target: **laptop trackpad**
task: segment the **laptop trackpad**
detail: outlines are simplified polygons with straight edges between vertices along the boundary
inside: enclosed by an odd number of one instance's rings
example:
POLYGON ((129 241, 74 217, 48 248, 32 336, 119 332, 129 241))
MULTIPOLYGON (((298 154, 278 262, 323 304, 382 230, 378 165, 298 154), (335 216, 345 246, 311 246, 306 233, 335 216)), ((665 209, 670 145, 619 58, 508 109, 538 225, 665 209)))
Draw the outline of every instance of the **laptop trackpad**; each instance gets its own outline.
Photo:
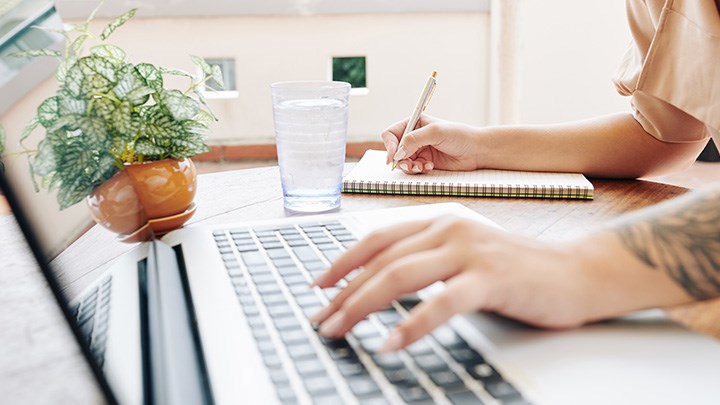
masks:
POLYGON ((569 404, 602 402, 607 403, 644 403, 648 401, 647 393, 652 393, 653 402, 660 397, 670 403, 701 403, 707 400, 708 387, 713 386, 719 397, 720 363, 720 342, 691 332, 667 319, 661 310, 639 312, 619 319, 588 325, 584 327, 565 331, 549 331, 533 328, 502 317, 486 314, 473 314, 457 320, 458 326, 466 331, 477 328, 483 333, 476 341, 487 355, 510 380, 540 403, 569 404), (702 392, 704 398, 692 398, 702 392))

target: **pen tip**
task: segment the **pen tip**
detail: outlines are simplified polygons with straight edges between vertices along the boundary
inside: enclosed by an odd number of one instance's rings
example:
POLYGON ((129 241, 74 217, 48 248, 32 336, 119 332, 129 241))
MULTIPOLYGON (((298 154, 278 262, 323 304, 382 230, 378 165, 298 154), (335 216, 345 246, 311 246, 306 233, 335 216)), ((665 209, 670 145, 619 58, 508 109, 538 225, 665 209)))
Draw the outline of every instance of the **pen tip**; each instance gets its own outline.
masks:
POLYGON ((437 77, 437 71, 433 71, 431 75, 434 79, 435 78, 437 77))
POLYGON ((397 165, 397 162, 394 161, 392 164, 391 171, 395 169, 397 165))

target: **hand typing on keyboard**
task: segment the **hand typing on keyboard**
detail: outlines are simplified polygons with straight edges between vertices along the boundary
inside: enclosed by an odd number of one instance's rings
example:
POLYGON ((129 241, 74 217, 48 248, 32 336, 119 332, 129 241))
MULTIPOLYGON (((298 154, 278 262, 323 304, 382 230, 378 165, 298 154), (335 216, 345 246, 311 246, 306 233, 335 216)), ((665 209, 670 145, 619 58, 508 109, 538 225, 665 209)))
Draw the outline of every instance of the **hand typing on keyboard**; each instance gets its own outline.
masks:
POLYGON ((446 289, 412 309, 409 317, 393 330, 379 351, 394 351, 405 347, 433 330, 456 314, 473 311, 490 311, 537 326, 548 328, 571 328, 592 321, 655 305, 653 291, 669 291, 668 296, 677 298, 671 281, 660 272, 644 271, 625 271, 638 259, 618 247, 618 238, 610 232, 600 232, 573 241, 549 243, 514 235, 470 220, 453 217, 441 218, 396 225, 372 233, 345 252, 314 283, 321 288, 331 287, 348 273, 358 268, 364 269, 328 305, 313 316, 312 321, 320 324, 319 333, 329 337, 341 337, 369 314, 388 306, 391 301, 440 281, 446 281, 446 289), (605 260, 611 253, 613 260, 605 260))

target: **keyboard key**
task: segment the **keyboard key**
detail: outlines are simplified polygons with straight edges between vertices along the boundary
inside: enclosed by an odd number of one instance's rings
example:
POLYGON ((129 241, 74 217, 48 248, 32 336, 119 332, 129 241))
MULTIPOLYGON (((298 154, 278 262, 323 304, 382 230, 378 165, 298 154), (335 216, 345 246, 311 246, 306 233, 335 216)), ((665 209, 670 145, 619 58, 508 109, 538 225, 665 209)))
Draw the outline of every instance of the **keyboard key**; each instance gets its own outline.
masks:
POLYGON ((309 340, 307 337, 305 332, 301 329, 295 329, 289 330, 279 331, 280 336, 283 341, 288 345, 299 344, 308 344, 309 340))
POLYGON ((334 381, 327 376, 327 374, 321 374, 320 375, 316 375, 304 379, 304 383, 307 390, 311 397, 312 396, 336 392, 334 385, 335 385, 334 381))
POLYGON ((279 293, 275 293, 277 294, 271 294, 263 295, 262 298, 263 302, 268 306, 286 304, 287 300, 285 296, 279 293))
POLYGON ((253 241, 249 241, 249 243, 239 243, 236 239, 236 248, 241 254, 243 253, 257 251, 259 250, 259 248, 253 241))
POLYGON ((274 351, 272 353, 266 354, 262 356, 263 360, 263 361, 268 368, 278 368, 282 366, 282 364, 281 360, 274 351))
POLYGON ((296 398, 295 394, 292 388, 289 383, 279 384, 276 387, 276 392, 280 400, 284 402, 290 402, 295 400, 296 398))
POLYGON ((325 373, 325 366, 316 356, 312 356, 295 362, 295 367, 298 373, 303 378, 320 373, 325 373))
POLYGON ((290 306, 286 305, 274 305, 276 306, 271 306, 267 308, 270 316, 273 318, 279 318, 283 317, 294 316, 293 310, 290 306))
POLYGON ((448 369, 428 373, 429 378, 433 381, 434 384, 438 386, 447 390, 456 388, 464 386, 464 384, 460 378, 452 371, 448 369))
POLYGON ((269 283, 265 284, 260 284, 256 286, 258 291, 261 295, 269 294, 278 293, 282 291, 280 287, 275 283, 269 283))
POLYGON ((257 273, 252 275, 251 277, 253 282, 258 285, 272 283, 276 283, 275 276, 274 276, 269 272, 260 272, 262 273, 257 273))
POLYGON ((399 354, 390 352, 391 353, 373 354, 372 358, 376 365, 384 370, 396 370, 405 367, 405 364, 399 354))
POLYGON ((313 398, 312 399, 314 405, 337 405, 343 403, 343 399, 335 392, 329 392, 327 393, 323 393, 313 398))
POLYGON ((493 382, 485 383, 484 388, 495 398, 503 400, 508 400, 518 398, 522 395, 511 385, 505 381, 495 381, 493 382))
POLYGON ((400 322, 404 318, 393 308, 388 310, 382 311, 375 313, 375 315, 381 323, 387 326, 393 326, 400 322))
POLYGON ((372 323, 368 320, 363 320, 353 327, 351 333, 357 338, 362 340, 363 339, 379 336, 380 335, 378 331, 372 323))
POLYGON ((448 353, 458 362, 466 366, 470 365, 471 366, 484 363, 484 359, 474 350, 469 347, 463 347, 461 348, 448 350, 448 353))
POLYGON ((271 369, 273 370, 269 370, 270 377, 273 383, 277 385, 289 383, 289 378, 286 372, 282 369, 271 369))
POLYGON ((268 256, 272 259, 281 258, 289 258, 290 256, 286 249, 283 247, 280 248, 268 249, 267 248, 266 252, 268 256))
POLYGON ((436 354, 431 353, 417 356, 414 356, 414 360, 418 367, 427 372, 445 370, 449 368, 442 358, 436 354))
POLYGON ((299 246, 292 249, 294 253, 298 258, 301 262, 306 263, 304 262, 320 261, 319 257, 315 251, 309 246, 299 246))
POLYGON ((401 386, 413 386, 417 384, 417 378, 406 366, 405 368, 389 370, 384 370, 384 374, 387 379, 391 384, 401 386))
POLYGON ((364 351, 370 354, 374 354, 383 344, 386 338, 383 337, 373 337, 369 338, 363 339, 359 342, 364 351))
POLYGON ((275 353, 275 349, 274 345, 271 340, 261 340, 256 342, 257 344, 258 349, 260 353, 264 355, 268 354, 275 353))
POLYGON ((284 281, 288 286, 295 285, 299 284, 307 286, 308 284, 308 280, 300 272, 296 272, 295 274, 284 275, 283 278, 284 281))
POLYGON ((359 376, 346 379, 350 389, 355 395, 359 397, 368 396, 373 394, 377 394, 380 390, 379 386, 372 379, 369 375, 365 376, 359 376))
POLYGON ((265 259, 263 255, 258 251, 250 251, 241 253, 241 257, 244 263, 248 266, 258 265, 261 264, 265 264, 265 259))
POLYGON ((432 335, 438 343, 446 349, 450 349, 464 347, 468 347, 466 342, 454 331, 450 327, 445 325, 440 327, 433 331, 432 335))
POLYGON ((433 352, 432 348, 428 343, 426 339, 422 339, 415 342, 406 348, 406 351, 413 356, 417 356, 429 354, 433 352))
POLYGON ((297 345, 287 346, 286 348, 289 355, 295 360, 315 356, 315 350, 312 345, 308 344, 299 344, 297 345))
POLYGON ((304 307, 321 305, 321 303, 317 296, 313 293, 309 293, 311 294, 301 295, 296 297, 296 301, 299 306, 304 307))
POLYGON ((278 330, 288 330, 299 329, 301 328, 300 323, 295 317, 282 317, 274 319, 274 324, 278 330))
POLYGON ((404 402, 413 403, 429 401, 431 398, 430 396, 424 388, 418 385, 413 386, 405 387, 402 386, 398 387, 398 393, 404 402))
POLYGON ((367 371, 364 366, 357 357, 348 357, 350 358, 341 359, 336 361, 336 365, 340 374, 346 377, 356 376, 361 375, 366 375, 367 371))
POLYGON ((486 363, 481 363, 475 365, 471 367, 466 368, 468 372, 472 377, 483 381, 484 382, 495 381, 502 380, 502 377, 495 371, 493 367, 486 363))
POLYGON ((483 405, 483 402, 472 392, 468 390, 463 390, 463 391, 448 393, 447 396, 449 401, 454 405, 483 405))

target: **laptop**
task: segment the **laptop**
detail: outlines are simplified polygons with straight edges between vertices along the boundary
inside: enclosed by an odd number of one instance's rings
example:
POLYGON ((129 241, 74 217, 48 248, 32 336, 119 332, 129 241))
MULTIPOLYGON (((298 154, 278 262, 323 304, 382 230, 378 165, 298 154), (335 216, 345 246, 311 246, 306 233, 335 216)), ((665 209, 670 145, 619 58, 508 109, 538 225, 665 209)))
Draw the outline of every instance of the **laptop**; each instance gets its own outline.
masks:
POLYGON ((138 246, 120 258, 80 293, 69 296, 60 279, 64 270, 50 260, 77 236, 83 222, 65 218, 74 214, 59 210, 27 189, 25 166, 9 165, 0 174, 0 185, 52 290, 108 402, 126 404, 178 403, 327 404, 441 403, 448 404, 716 403, 720 393, 720 342, 689 331, 666 319, 660 311, 648 311, 563 332, 538 330, 488 313, 458 316, 406 350, 388 354, 375 353, 385 336, 422 298, 443 287, 439 284, 400 300, 360 322, 344 339, 330 340, 319 336, 307 319, 329 301, 359 270, 350 274, 337 288, 320 290, 307 284, 352 244, 372 230, 397 222, 453 213, 493 226, 487 218, 455 202, 361 212, 339 213, 208 227, 190 226, 138 246))

